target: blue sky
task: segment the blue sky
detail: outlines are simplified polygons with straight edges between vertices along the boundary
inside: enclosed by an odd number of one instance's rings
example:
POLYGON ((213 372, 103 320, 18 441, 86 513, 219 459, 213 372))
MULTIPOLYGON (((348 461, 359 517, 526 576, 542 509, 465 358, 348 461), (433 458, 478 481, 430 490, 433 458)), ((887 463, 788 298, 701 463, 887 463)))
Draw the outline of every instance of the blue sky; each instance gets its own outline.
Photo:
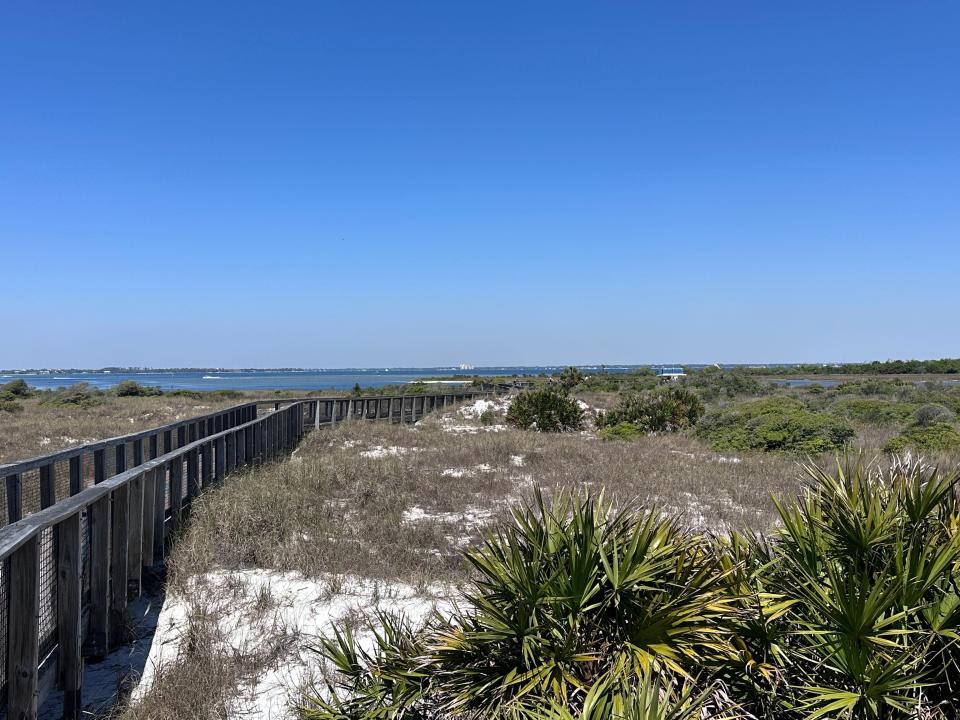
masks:
POLYGON ((531 2, 34 3, 18 0, 0 6, 0 317, 5 330, 0 367, 133 365, 294 366, 587 363, 832 361, 960 355, 960 42, 960 5, 954 2, 531 2))

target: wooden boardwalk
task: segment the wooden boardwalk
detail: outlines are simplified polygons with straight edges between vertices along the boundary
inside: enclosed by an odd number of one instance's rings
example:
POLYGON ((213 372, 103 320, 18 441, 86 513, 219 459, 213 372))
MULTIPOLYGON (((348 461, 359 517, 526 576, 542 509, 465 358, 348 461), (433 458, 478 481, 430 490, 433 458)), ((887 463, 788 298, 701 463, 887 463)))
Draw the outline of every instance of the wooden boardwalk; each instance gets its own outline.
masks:
POLYGON ((120 646, 129 600, 140 595, 145 571, 162 566, 170 541, 189 514, 193 499, 236 469, 255 466, 289 455, 307 431, 350 421, 414 422, 431 411, 490 394, 481 390, 418 395, 291 399, 252 402, 151 430, 89 444, 0 467, 4 483, 5 526, 0 528, 0 647, 4 652, 0 670, 0 718, 23 720, 36 718, 41 701, 55 686, 64 693, 63 718, 80 718, 84 658, 102 657, 120 646))

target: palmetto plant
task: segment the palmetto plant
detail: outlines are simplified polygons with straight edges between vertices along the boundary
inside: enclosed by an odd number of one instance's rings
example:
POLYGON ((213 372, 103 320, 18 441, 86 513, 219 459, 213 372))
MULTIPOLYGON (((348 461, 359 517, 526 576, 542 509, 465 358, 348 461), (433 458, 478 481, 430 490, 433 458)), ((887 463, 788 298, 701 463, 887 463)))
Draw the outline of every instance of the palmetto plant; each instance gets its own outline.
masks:
MULTIPOLYGON (((374 655, 363 655, 349 635, 341 633, 325 644, 325 653, 344 674, 334 701, 319 701, 304 716, 320 718, 383 717, 534 718, 559 711, 586 712, 600 704, 639 708, 661 684, 657 678, 675 675, 691 680, 730 656, 731 650, 721 618, 735 609, 730 599, 721 595, 723 570, 719 556, 675 520, 649 512, 613 512, 602 498, 579 498, 563 492, 549 506, 538 492, 532 506, 514 510, 513 522, 492 533, 481 548, 465 554, 477 572, 474 588, 451 618, 436 618, 422 633, 413 633, 396 621, 382 618, 374 655)), ((658 714, 671 708, 692 706, 690 693, 674 701, 664 695, 658 714)), ((631 711, 630 717, 660 717, 631 711)))
POLYGON ((720 717, 889 719, 955 717, 954 703, 960 704, 960 512, 957 476, 908 459, 883 470, 856 460, 839 464, 834 472, 807 466, 808 488, 795 502, 777 504, 782 523, 767 536, 738 535, 709 540, 689 533, 677 521, 643 508, 615 511, 600 497, 561 493, 549 504, 539 495, 466 556, 476 572, 473 587, 450 617, 435 616, 424 629, 413 629, 401 618, 383 615, 376 619, 373 650, 363 651, 349 631, 336 632, 321 650, 339 669, 338 680, 301 709, 302 717, 329 720, 396 719, 638 720, 720 717))
POLYGON ((767 586, 778 588, 778 601, 791 604, 778 621, 788 640, 781 664, 789 678, 790 690, 782 695, 783 709, 811 717, 843 717, 871 719, 906 717, 912 712, 929 713, 951 707, 958 697, 958 647, 960 624, 960 547, 956 473, 946 474, 917 461, 898 461, 882 471, 858 461, 841 464, 833 474, 813 465, 805 468, 812 484, 796 505, 778 505, 782 523, 772 542, 771 562, 761 575, 767 586))

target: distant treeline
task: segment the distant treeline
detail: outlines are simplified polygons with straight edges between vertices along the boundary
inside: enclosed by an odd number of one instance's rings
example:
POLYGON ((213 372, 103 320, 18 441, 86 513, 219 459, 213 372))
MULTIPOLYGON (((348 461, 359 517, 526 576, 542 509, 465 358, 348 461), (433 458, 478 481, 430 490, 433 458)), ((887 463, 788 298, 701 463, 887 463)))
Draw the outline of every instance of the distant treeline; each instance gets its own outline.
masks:
POLYGON ((807 364, 744 368, 752 374, 765 375, 847 375, 870 374, 955 374, 960 373, 960 359, 945 358, 936 360, 901 360, 875 361, 867 363, 847 363, 835 365, 807 364))

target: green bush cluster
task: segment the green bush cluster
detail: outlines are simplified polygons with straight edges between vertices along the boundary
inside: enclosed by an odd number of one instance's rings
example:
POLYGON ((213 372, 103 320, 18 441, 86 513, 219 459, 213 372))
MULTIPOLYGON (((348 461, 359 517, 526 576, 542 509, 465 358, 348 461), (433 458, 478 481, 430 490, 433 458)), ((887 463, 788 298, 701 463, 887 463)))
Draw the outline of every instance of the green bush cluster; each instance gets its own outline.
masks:
POLYGON ((853 397, 845 396, 835 401, 829 407, 829 411, 839 416, 855 422, 879 426, 904 423, 909 420, 917 408, 916 404, 896 402, 886 399, 853 397))
POLYGON ((843 420, 830 414, 809 411, 800 400, 786 397, 772 397, 723 408, 705 415, 698 426, 698 434, 710 440, 715 450, 755 451, 769 451, 802 454, 817 454, 842 449, 855 434, 854 429, 843 420))
POLYGON ((522 429, 535 429, 542 432, 557 432, 581 430, 583 423, 583 411, 575 399, 570 397, 563 388, 556 386, 546 386, 520 392, 512 401, 506 415, 507 424, 522 429))
POLYGON ((18 401, 32 396, 33 392, 27 383, 22 379, 16 379, 0 385, 0 412, 15 413, 23 411, 23 407, 18 401))
POLYGON ((481 548, 465 552, 476 576, 462 603, 416 629, 400 615, 380 614, 369 627, 375 639, 371 650, 363 649, 350 629, 336 630, 319 650, 338 672, 325 689, 304 701, 299 712, 303 720, 328 720, 460 718, 499 720, 653 720, 733 717, 778 719, 839 718, 874 720, 953 718, 960 679, 960 529, 956 473, 942 473, 923 464, 899 462, 882 472, 854 463, 831 472, 808 466, 806 492, 794 502, 777 504, 781 523, 766 540, 734 533, 724 537, 699 537, 654 509, 612 510, 601 498, 561 494, 550 504, 537 492, 533 505, 513 511, 513 521, 496 529, 481 548))
POLYGON ((72 406, 87 408, 102 404, 104 400, 104 392, 86 382, 80 382, 73 385, 43 392, 41 398, 41 404, 53 406, 72 406))
POLYGON ((571 390, 582 383, 586 379, 580 369, 574 366, 567 366, 560 374, 558 379, 561 386, 568 391, 571 390))
POLYGON ((599 432, 599 438, 606 440, 619 440, 630 441, 646 435, 646 432, 639 426, 633 423, 627 422, 621 422, 611 425, 604 423, 599 432))
POLYGON ((641 432, 670 432, 694 426, 703 414, 705 410, 704 404, 696 393, 681 386, 667 385, 651 390, 629 393, 621 395, 615 408, 604 415, 597 421, 604 426, 614 426, 624 423, 636 426, 641 432))
POLYGON ((658 381, 653 371, 648 368, 641 368, 623 372, 603 372, 595 373, 585 377, 578 385, 578 390, 589 392, 622 392, 637 391, 656 387, 658 381))
POLYGON ((112 390, 115 395, 119 397, 136 397, 159 396, 163 394, 162 390, 159 387, 142 385, 133 380, 123 380, 115 386, 112 390))
POLYGON ((960 450, 960 434, 951 424, 944 422, 935 422, 928 424, 915 424, 908 427, 885 444, 884 450, 893 453, 900 453, 908 451, 960 450))
POLYGON ((770 390, 769 385, 762 382, 742 368, 728 369, 723 369, 716 367, 708 367, 691 373, 684 382, 689 386, 696 388, 705 401, 712 401, 722 398, 730 399, 740 396, 755 396, 764 394, 770 390))

